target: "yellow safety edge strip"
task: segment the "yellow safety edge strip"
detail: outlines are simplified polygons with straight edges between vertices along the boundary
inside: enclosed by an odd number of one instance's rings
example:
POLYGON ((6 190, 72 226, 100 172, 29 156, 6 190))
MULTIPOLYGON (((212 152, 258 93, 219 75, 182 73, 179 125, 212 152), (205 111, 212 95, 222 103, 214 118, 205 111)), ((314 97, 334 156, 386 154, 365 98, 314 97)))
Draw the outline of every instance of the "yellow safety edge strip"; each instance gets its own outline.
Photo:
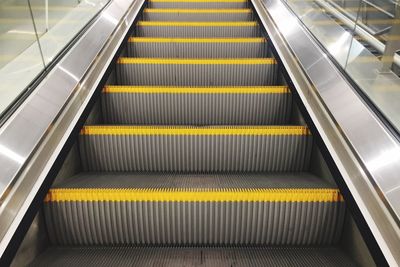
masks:
POLYGON ((247 189, 243 188, 225 189, 181 189, 171 188, 161 189, 145 188, 141 189, 121 188, 116 189, 102 188, 90 188, 86 189, 82 188, 72 189, 64 188, 62 189, 50 189, 44 200, 46 202, 77 201, 113 201, 117 202, 124 201, 146 201, 183 202, 187 201, 200 202, 239 202, 243 201, 250 202, 342 202, 343 198, 338 189, 296 189, 247 189))
POLYGON ((166 38, 140 37, 130 37, 127 42, 138 43, 261 43, 266 42, 266 38, 166 38))
POLYGON ((207 13, 214 13, 218 14, 223 13, 252 13, 251 9, 201 9, 178 9, 150 8, 145 8, 143 12, 148 13, 202 13, 200 14, 207 13))
POLYGON ((283 135, 309 135, 310 133, 309 129, 304 126, 241 126, 209 127, 162 126, 115 126, 95 125, 93 126, 84 126, 81 130, 80 134, 83 135, 153 135, 190 135, 194 136, 203 135, 233 135, 260 136, 283 135))
POLYGON ((254 87, 248 86, 250 87, 162 87, 156 86, 152 87, 140 86, 105 86, 102 93, 132 93, 155 94, 160 94, 158 93, 167 94, 283 94, 290 93, 289 87, 285 86, 276 86, 254 87))
POLYGON ((136 23, 139 26, 158 26, 156 27, 165 26, 190 27, 253 27, 258 26, 258 23, 255 21, 230 22, 196 22, 188 21, 190 22, 172 21, 140 21, 136 23))
POLYGON ((226 3, 244 3, 248 1, 246 0, 147 0, 150 2, 166 2, 170 3, 181 2, 205 2, 210 3, 208 2, 226 3))
POLYGON ((180 64, 187 65, 187 64, 194 65, 202 65, 206 64, 213 65, 254 65, 275 64, 278 62, 273 58, 243 58, 221 59, 211 59, 181 58, 183 59, 177 58, 130 58, 122 57, 118 59, 117 63, 122 64, 165 64, 182 65, 180 64))

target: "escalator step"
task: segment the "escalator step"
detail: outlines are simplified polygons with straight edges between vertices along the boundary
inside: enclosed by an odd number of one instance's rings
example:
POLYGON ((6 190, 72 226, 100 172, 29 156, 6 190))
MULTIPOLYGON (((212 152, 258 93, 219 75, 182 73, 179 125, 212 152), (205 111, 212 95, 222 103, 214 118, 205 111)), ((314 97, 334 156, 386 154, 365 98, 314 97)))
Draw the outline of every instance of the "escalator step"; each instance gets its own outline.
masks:
POLYGON ((315 267, 357 267, 341 249, 333 248, 189 248, 181 247, 177 248, 171 247, 150 248, 146 247, 133 247, 73 248, 53 247, 48 249, 36 260, 29 266, 68 267, 72 266, 101 267, 112 267, 127 266, 149 267, 157 266, 170 267, 183 266, 190 267, 194 266, 209 267, 246 267, 250 266, 255 267, 273 266, 278 267, 300 266, 315 267))
POLYGON ((128 56, 132 57, 157 58, 258 58, 265 58, 267 55, 267 41, 263 38, 158 38, 130 37, 128 44, 128 56))
POLYGON ((106 124, 122 124, 185 125, 282 125, 289 122, 292 104, 290 91, 287 86, 265 87, 153 87, 131 86, 106 86, 103 91, 102 102, 103 117, 106 124))
POLYGON ((149 21, 247 21, 254 19, 251 9, 150 9, 148 8, 143 10, 143 16, 144 20, 149 21))
POLYGON ((260 29, 258 23, 254 21, 234 22, 195 22, 179 21, 175 22, 171 21, 139 21, 136 26, 136 34, 140 37, 156 37, 179 38, 200 38, 223 37, 257 37, 261 36, 260 29))
POLYGON ((137 58, 119 58, 116 68, 117 79, 120 85, 138 85, 161 86, 254 86, 277 85, 278 81, 278 68, 276 60, 272 58, 231 59, 193 59, 137 58))
POLYGON ((64 245, 136 245, 140 244, 155 245, 313 245, 330 245, 338 242, 342 228, 345 209, 343 199, 338 190, 320 178, 307 174, 276 174, 206 175, 126 174, 112 174, 93 173, 79 175, 64 180, 50 190, 45 199, 44 211, 50 239, 53 244, 64 245))
POLYGON ((312 137, 307 127, 299 126, 263 126, 201 127, 157 126, 87 126, 82 129, 79 137, 80 153, 84 169, 90 171, 151 171, 192 172, 214 172, 301 171, 308 168, 312 144, 312 137))
POLYGON ((204 8, 202 9, 219 8, 229 9, 238 8, 244 8, 248 7, 248 0, 148 0, 148 4, 150 8, 204 8))

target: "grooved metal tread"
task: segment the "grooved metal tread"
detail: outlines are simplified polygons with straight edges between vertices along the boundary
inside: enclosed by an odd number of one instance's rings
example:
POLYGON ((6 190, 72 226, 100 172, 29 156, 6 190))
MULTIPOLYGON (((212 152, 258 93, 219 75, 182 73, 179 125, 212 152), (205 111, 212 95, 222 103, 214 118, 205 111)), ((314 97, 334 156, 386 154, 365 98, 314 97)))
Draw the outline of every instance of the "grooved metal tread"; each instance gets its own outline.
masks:
POLYGON ((273 58, 226 59, 193 59, 149 58, 119 58, 116 70, 117 82, 120 85, 180 86, 253 86, 276 85, 278 81, 278 66, 273 58))
POLYGON ((66 245, 136 245, 140 244, 157 245, 325 245, 337 244, 342 230, 345 208, 343 199, 336 187, 310 174, 236 174, 214 175, 174 174, 90 173, 64 179, 51 189, 45 199, 44 214, 51 244, 66 245))
POLYGON ((289 122, 292 100, 289 89, 284 86, 260 87, 164 87, 126 86, 105 86, 101 100, 104 122, 108 124, 157 125, 282 125, 289 122))
POLYGON ((144 21, 186 21, 190 22, 199 21, 197 22, 204 21, 212 22, 225 21, 249 21, 254 18, 252 13, 250 9, 144 9, 143 16, 144 21))
POLYGON ((309 174, 294 175, 282 174, 258 174, 204 175, 182 174, 178 175, 164 174, 120 174, 116 173, 112 174, 93 173, 80 175, 64 180, 64 184, 51 188, 44 202, 81 201, 197 201, 204 202, 209 201, 213 202, 230 201, 234 202, 238 201, 293 202, 339 202, 343 201, 338 189, 328 184, 323 180, 309 174))
POLYGON ((157 173, 125 173, 116 172, 112 173, 96 172, 85 172, 55 182, 52 188, 125 188, 168 189, 174 188, 193 189, 211 189, 215 188, 224 189, 261 189, 272 188, 276 189, 281 188, 320 188, 333 189, 337 187, 325 180, 310 173, 303 172, 289 173, 249 173, 215 174, 193 174, 189 173, 185 174, 157 173))
POLYGON ((248 8, 248 2, 240 0, 238 1, 234 1, 212 0, 197 0, 193 1, 189 0, 180 1, 154 0, 148 0, 148 4, 150 8, 191 8, 202 9, 221 8, 228 9, 239 8, 237 9, 244 8, 248 8))
POLYGON ((126 171, 181 172, 236 172, 295 171, 302 171, 308 168, 312 145, 312 137, 307 127, 299 126, 241 126, 229 127, 225 126, 205 127, 171 126, 102 126, 87 126, 82 129, 79 138, 79 143, 82 162, 85 171, 126 171))
POLYGON ((263 58, 267 57, 267 41, 263 38, 145 38, 140 37, 136 38, 130 38, 128 44, 128 57, 155 58, 263 58))
POLYGON ((170 22, 148 21, 142 21, 136 25, 136 35, 140 37, 155 37, 178 38, 207 38, 224 37, 237 38, 256 37, 260 37, 261 33, 259 25, 255 22, 219 22, 170 22))
POLYGON ((270 247, 262 248, 233 248, 229 247, 219 248, 196 248, 174 247, 80 247, 73 248, 65 247, 51 247, 44 252, 32 263, 28 266, 37 267, 70 267, 74 266, 99 267, 113 267, 126 266, 151 267, 155 266, 174 267, 189 267, 193 266, 202 267, 262 267, 266 266, 283 267, 299 266, 316 267, 357 267, 342 250, 334 247, 320 248, 274 248, 270 247))

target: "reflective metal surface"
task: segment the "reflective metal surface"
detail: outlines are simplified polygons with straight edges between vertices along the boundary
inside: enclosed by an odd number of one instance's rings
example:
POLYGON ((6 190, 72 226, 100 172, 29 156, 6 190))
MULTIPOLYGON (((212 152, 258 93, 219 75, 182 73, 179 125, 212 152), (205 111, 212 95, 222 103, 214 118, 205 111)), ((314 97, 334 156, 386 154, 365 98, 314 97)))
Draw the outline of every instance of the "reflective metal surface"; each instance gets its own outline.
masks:
POLYGON ((396 139, 389 133, 344 78, 339 71, 311 37, 294 14, 289 11, 285 4, 278 0, 265 0, 261 3, 257 0, 252 0, 253 4, 258 12, 270 38, 297 88, 300 96, 342 174, 345 181, 387 260, 390 265, 397 266, 400 262, 400 252, 399 248, 400 240, 399 218, 400 212, 400 180, 397 176, 400 172, 400 146, 396 139), (304 73, 309 83, 304 82, 304 73))
POLYGON ((114 0, 99 16, 88 31, 46 78, 3 126, 0 130, 0 193, 1 197, 0 208, 0 255, 2 255, 17 226, 25 213, 48 171, 84 109, 114 55, 137 15, 144 2, 143 0, 136 1, 114 0))

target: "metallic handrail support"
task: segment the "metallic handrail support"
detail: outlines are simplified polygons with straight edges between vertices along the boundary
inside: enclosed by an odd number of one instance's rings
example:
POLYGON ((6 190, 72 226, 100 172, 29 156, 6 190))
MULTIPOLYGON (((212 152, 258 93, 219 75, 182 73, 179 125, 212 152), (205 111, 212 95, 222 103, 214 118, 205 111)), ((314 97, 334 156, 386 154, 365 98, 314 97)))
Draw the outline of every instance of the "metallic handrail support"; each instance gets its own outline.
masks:
POLYGON ((8 120, 0 130, 0 194, 1 198, 0 207, 0 256, 2 256, 22 219, 44 181, 47 174, 57 157, 96 89, 108 67, 124 39, 144 3, 144 0, 113 0, 99 15, 88 30, 57 65, 53 69, 44 80, 8 120))
POLYGON ((390 265, 396 266, 400 265, 400 230, 399 226, 400 204, 400 180, 397 176, 400 172, 400 145, 358 95, 342 74, 330 60, 298 19, 281 0, 251 0, 276 50, 298 91, 299 95, 329 151, 354 199, 383 254, 390 265))

